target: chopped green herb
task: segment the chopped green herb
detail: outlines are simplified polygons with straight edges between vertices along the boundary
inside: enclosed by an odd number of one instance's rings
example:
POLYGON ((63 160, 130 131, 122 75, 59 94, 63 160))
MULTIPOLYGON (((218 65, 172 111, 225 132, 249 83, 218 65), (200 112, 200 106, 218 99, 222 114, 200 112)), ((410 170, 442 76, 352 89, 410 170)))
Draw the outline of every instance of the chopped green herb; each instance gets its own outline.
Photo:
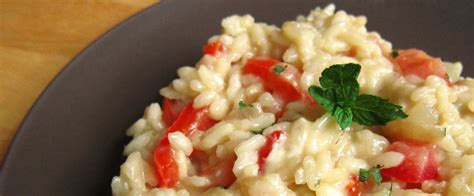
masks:
POLYGON ((318 179, 314 186, 314 187, 318 187, 319 186, 321 182, 320 183, 320 179, 318 179))
POLYGON ((255 107, 251 104, 247 104, 242 101, 239 101, 239 108, 242 109, 246 107, 253 107, 251 108, 255 107))
POLYGON ((382 180, 382 177, 380 173, 380 168, 383 166, 378 165, 369 169, 364 169, 362 167, 359 171, 359 181, 364 182, 366 182, 369 178, 371 175, 374 181, 377 185, 381 185, 380 184, 382 180))
POLYGON ((370 170, 366 169, 360 169, 359 172, 359 181, 364 182, 368 180, 370 174, 370 170))
POLYGON ((280 74, 281 73, 285 70, 287 70, 285 69, 289 66, 288 65, 282 66, 283 65, 278 65, 274 67, 273 70, 276 74, 280 74))
POLYGON ((389 189, 389 193, 388 196, 391 196, 392 194, 393 186, 393 182, 391 182, 390 185, 389 189))
POLYGON ((361 66, 353 63, 349 63, 347 64, 339 64, 333 65, 322 72, 322 75, 319 79, 321 86, 322 87, 314 86, 309 87, 308 92, 325 110, 333 116, 335 116, 337 122, 343 130, 349 126, 354 121, 362 125, 370 126, 383 125, 393 120, 406 118, 407 114, 402 111, 402 107, 380 97, 365 94, 359 95, 360 88, 357 79, 360 72, 361 66))
POLYGON ((448 73, 445 73, 445 77, 449 80, 450 78, 448 73))
POLYGON ((445 128, 447 127, 443 128, 443 136, 446 137, 447 133, 447 128, 445 128))
POLYGON ((256 134, 262 134, 265 129, 276 124, 276 120, 275 122, 273 122, 270 126, 263 128, 259 130, 250 131, 251 133, 256 134))
POLYGON ((398 49, 392 49, 391 56, 393 58, 397 58, 399 56, 398 49))
POLYGON ((250 131, 251 133, 256 134, 262 134, 265 128, 260 130, 254 131, 250 131))

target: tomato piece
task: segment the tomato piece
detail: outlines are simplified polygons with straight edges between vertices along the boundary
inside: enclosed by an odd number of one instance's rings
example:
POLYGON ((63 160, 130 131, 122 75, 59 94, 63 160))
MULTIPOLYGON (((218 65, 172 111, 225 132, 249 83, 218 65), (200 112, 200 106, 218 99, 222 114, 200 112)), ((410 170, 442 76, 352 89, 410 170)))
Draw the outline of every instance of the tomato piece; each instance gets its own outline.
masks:
POLYGON ((361 182, 357 179, 360 177, 356 176, 351 176, 351 180, 345 187, 348 194, 348 196, 360 196, 362 195, 369 190, 369 184, 366 180, 366 182, 361 182))
POLYGON ((265 161, 268 157, 273 149, 275 144, 283 137, 284 137, 285 133, 284 132, 280 130, 277 130, 266 136, 266 143, 260 149, 258 153, 259 156, 258 157, 259 173, 262 174, 264 170, 265 161))
POLYGON ((201 176, 205 176, 209 178, 210 182, 211 182, 210 187, 220 186, 223 187, 228 187, 232 185, 236 180, 237 179, 233 172, 233 168, 236 158, 237 157, 233 156, 229 158, 218 162, 214 165, 210 167, 207 168, 201 172, 200 173, 201 176))
POLYGON ((426 180, 433 180, 438 178, 438 171, 440 167, 440 152, 436 145, 428 144, 423 144, 407 141, 398 141, 391 144, 387 149, 387 151, 393 151, 397 152, 402 153, 405 157, 401 164, 395 167, 387 168, 381 170, 382 175, 400 181, 411 183, 421 183, 426 180))
POLYGON ((177 118, 184 106, 184 105, 177 100, 171 100, 167 98, 164 98, 162 103, 163 109, 163 120, 167 126, 169 126, 173 124, 173 123, 177 118))
POLYGON ((186 136, 190 136, 192 133, 198 129, 201 130, 206 130, 213 126, 217 122, 209 117, 207 107, 198 109, 194 109, 192 106, 192 103, 189 103, 178 116, 175 122, 168 128, 160 142, 156 145, 154 152, 154 163, 158 180, 159 187, 164 188, 172 188, 176 185, 179 180, 179 169, 177 164, 173 157, 175 151, 172 149, 168 140, 168 133, 172 132, 179 131, 183 132, 186 136))
POLYGON ((224 52, 225 49, 221 42, 212 42, 210 43, 209 43, 203 47, 203 53, 215 56, 222 52, 224 52))
POLYGON ((208 108, 206 107, 195 109, 193 108, 192 103, 189 103, 183 110, 179 115, 174 123, 169 127, 167 131, 170 132, 179 131, 183 132, 186 136, 190 136, 193 132, 197 130, 201 130, 205 131, 217 123, 217 122, 208 115, 208 108))
POLYGON ((398 50, 399 56, 392 59, 398 67, 399 71, 404 75, 414 75, 419 77, 422 79, 426 79, 429 75, 434 75, 438 76, 442 78, 446 81, 449 86, 450 84, 449 80, 446 75, 447 71, 442 62, 440 58, 436 58, 429 55, 422 50, 414 49, 409 49, 405 50, 398 50))

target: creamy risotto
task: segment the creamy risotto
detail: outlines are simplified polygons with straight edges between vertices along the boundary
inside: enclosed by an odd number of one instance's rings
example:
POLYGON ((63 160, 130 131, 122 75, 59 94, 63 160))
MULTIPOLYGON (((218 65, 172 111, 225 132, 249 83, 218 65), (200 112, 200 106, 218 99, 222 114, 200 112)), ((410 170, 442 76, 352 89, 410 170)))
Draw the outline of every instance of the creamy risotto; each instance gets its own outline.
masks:
POLYGON ((355 16, 336 10, 334 4, 323 8, 317 8, 306 16, 298 16, 295 21, 284 22, 281 27, 257 22, 249 15, 228 17, 222 20, 222 34, 211 37, 203 48, 203 57, 193 66, 183 66, 176 71, 180 77, 159 91, 164 98, 162 104, 152 103, 145 111, 144 116, 133 124, 126 133, 134 139, 125 147, 124 154, 128 157, 121 167, 120 175, 113 178, 111 183, 113 195, 352 195, 474 195, 474 79, 461 77, 462 63, 443 61, 418 49, 397 49, 375 32, 368 32, 366 28, 367 19, 363 16, 355 16))

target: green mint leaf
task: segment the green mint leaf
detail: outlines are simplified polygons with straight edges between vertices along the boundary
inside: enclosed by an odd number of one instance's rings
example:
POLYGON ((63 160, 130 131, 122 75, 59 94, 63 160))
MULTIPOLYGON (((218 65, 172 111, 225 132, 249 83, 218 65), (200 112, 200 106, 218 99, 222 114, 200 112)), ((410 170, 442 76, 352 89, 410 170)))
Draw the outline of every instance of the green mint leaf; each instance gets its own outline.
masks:
POLYGON ((262 134, 264 130, 265 129, 261 129, 261 130, 254 131, 250 131, 251 133, 256 134, 262 134))
POLYGON ((356 83, 358 84, 356 80, 360 72, 361 68, 361 66, 357 64, 351 63, 347 63, 349 64, 339 64, 333 65, 328 68, 325 69, 322 73, 322 75, 319 80, 322 88, 336 88, 347 85, 352 85, 356 83))
POLYGON ((393 58, 397 58, 399 56, 398 49, 392 49, 391 56, 393 58))
POLYGON ((379 186, 382 181, 382 177, 380 173, 380 168, 382 167, 378 165, 375 167, 373 167, 369 169, 365 169, 361 168, 359 171, 359 180, 360 182, 364 182, 368 181, 369 177, 372 177, 375 183, 379 186))
POLYGON ((352 122, 353 115, 351 109, 349 108, 345 108, 337 107, 335 110, 334 115, 338 124, 339 124, 342 130, 343 130, 349 126, 352 122))
POLYGON ((289 66, 288 65, 282 66, 283 65, 278 65, 274 67, 273 70, 276 74, 280 74, 281 73, 285 70, 287 70, 285 69, 289 66))
POLYGON ((389 122, 398 119, 403 119, 409 116, 403 112, 401 106, 395 104, 390 102, 386 99, 381 98, 376 96, 363 94, 358 96, 352 108, 353 117, 353 121, 354 121, 362 125, 370 126, 385 125, 389 122))
POLYGON ((321 88, 313 85, 309 87, 308 91, 312 98, 316 100, 319 104, 323 106, 324 109, 328 112, 332 114, 334 112, 336 105, 336 101, 335 94, 333 91, 327 90, 326 91, 321 88))
POLYGON ((242 101, 239 101, 239 108, 242 109, 246 107, 253 107, 251 108, 255 107, 251 104, 247 104, 242 101))
POLYGON ((356 80, 348 80, 345 85, 334 89, 338 106, 345 107, 352 107, 354 104, 359 93, 359 89, 360 89, 359 85, 356 80))

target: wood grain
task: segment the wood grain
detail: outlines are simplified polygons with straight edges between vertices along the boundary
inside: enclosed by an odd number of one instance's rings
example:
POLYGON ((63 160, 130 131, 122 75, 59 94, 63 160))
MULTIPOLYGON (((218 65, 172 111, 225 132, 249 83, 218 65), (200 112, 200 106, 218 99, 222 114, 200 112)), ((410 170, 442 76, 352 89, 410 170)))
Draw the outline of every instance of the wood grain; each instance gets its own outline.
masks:
POLYGON ((34 102, 47 85, 61 69, 65 65, 80 51, 99 36, 112 27, 135 13, 159 1, 157 0, 34 0, 0 0, 0 161, 2 161, 9 144, 24 117, 34 102))

